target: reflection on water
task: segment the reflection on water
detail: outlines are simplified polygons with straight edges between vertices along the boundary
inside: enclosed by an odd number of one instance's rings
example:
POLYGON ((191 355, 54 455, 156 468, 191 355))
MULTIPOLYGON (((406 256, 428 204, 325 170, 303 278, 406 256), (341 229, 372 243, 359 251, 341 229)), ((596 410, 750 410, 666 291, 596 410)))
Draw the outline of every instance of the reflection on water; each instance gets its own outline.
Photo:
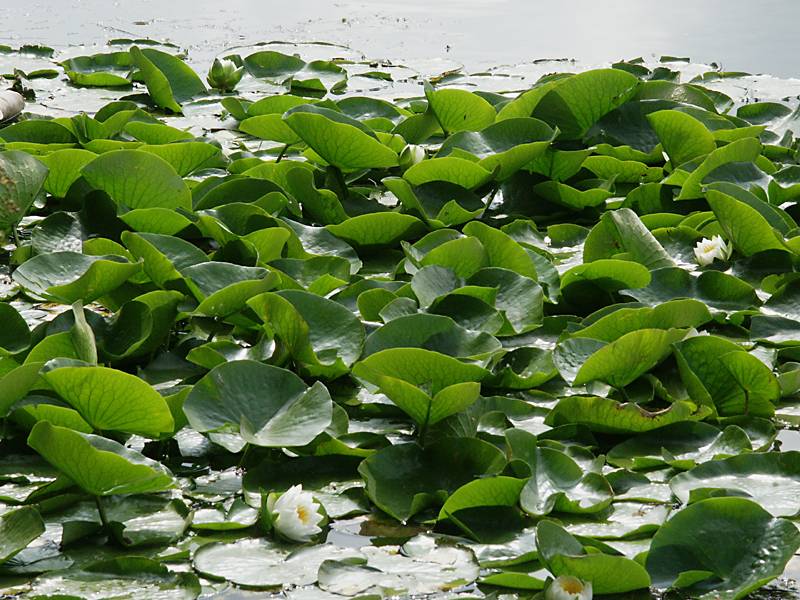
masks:
POLYGON ((296 0, 290 3, 273 0, 138 0, 134 2, 99 0, 3 0, 0 4, 0 42, 36 42, 60 45, 102 42, 111 37, 127 36, 168 38, 205 58, 227 46, 269 39, 322 40, 350 45, 371 57, 415 59, 445 55, 472 68, 525 61, 545 57, 570 57, 589 63, 601 63, 625 58, 666 54, 689 56, 700 62, 720 61, 726 68, 791 76, 800 74, 796 59, 800 45, 795 29, 800 19, 800 3, 795 0, 674 0, 656 3, 639 0, 452 0, 338 0, 296 0))
POLYGON ((780 442, 780 448, 782 452, 791 451, 796 451, 800 450, 800 431, 785 429, 780 431, 777 437, 777 441, 780 442))

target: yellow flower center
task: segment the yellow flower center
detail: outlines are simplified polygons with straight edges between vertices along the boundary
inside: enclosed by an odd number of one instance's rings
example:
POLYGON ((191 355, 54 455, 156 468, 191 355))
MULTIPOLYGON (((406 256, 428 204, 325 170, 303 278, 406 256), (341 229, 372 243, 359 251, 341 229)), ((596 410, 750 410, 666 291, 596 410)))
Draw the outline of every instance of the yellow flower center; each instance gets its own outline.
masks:
POLYGON ((308 524, 310 520, 311 516, 307 510, 305 506, 297 506, 296 510, 298 517, 303 524, 308 524))
POLYGON ((583 587, 584 587, 580 581, 576 579, 564 579, 561 583, 562 590, 567 593, 572 594, 579 594, 583 591, 583 587))

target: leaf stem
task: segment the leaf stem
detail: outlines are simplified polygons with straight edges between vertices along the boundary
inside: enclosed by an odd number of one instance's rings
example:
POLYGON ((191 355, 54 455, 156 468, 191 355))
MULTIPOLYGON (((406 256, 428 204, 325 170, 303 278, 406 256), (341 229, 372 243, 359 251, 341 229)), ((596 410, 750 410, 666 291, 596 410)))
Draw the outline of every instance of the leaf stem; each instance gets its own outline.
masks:
POLYGON ((111 526, 108 517, 105 507, 100 496, 94 496, 95 503, 99 514, 103 529, 109 537, 109 538, 114 540, 121 545, 123 545, 121 541, 117 536, 111 526))
POLYGON ((286 144, 282 149, 278 155, 275 162, 277 163, 281 162, 282 158, 284 157, 290 146, 290 144, 286 144))
POLYGON ((243 449, 242 455, 237 465, 237 468, 241 469, 244 465, 246 459, 251 447, 251 443, 246 443, 243 449))
POLYGON ((344 202, 347 197, 347 184, 343 172, 337 167, 332 166, 331 169, 334 177, 337 184, 337 189, 336 191, 340 201, 344 202))
POLYGON ((488 210, 496 195, 500 188, 499 184, 496 184, 493 188, 488 197, 483 210, 481 214, 481 220, 485 215, 486 211, 488 210))
POLYGON ((425 420, 421 425, 420 430, 420 443, 424 448, 425 444, 429 425, 430 418, 430 414, 432 409, 432 402, 429 402, 427 408, 425 420))

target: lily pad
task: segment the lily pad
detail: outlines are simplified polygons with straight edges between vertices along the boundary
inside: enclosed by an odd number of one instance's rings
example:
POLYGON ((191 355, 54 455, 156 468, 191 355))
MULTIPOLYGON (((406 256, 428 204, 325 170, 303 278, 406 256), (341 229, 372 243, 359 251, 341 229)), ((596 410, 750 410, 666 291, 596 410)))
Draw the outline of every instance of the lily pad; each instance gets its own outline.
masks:
POLYGON ((800 534, 789 520, 775 518, 752 501, 741 498, 712 498, 692 505, 675 514, 655 535, 645 563, 656 587, 674 587, 686 590, 697 598, 712 598, 739 599, 779 576, 787 563, 800 546, 800 534), (715 549, 713 556, 699 549, 695 542, 698 535, 715 549))

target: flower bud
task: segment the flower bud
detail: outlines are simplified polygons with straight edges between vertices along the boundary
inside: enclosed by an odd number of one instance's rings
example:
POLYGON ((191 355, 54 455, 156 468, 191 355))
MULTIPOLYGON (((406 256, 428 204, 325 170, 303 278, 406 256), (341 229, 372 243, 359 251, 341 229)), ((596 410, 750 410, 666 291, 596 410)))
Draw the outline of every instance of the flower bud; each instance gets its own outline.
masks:
POLYGON ((215 59, 213 64, 208 74, 207 79, 210 86, 224 92, 233 91, 241 79, 244 73, 244 67, 237 67, 234 61, 227 59, 215 59))
POLYGON ((401 170, 405 171, 416 164, 420 163, 426 156, 425 150, 422 146, 410 144, 408 143, 402 151, 399 158, 399 163, 401 170))

